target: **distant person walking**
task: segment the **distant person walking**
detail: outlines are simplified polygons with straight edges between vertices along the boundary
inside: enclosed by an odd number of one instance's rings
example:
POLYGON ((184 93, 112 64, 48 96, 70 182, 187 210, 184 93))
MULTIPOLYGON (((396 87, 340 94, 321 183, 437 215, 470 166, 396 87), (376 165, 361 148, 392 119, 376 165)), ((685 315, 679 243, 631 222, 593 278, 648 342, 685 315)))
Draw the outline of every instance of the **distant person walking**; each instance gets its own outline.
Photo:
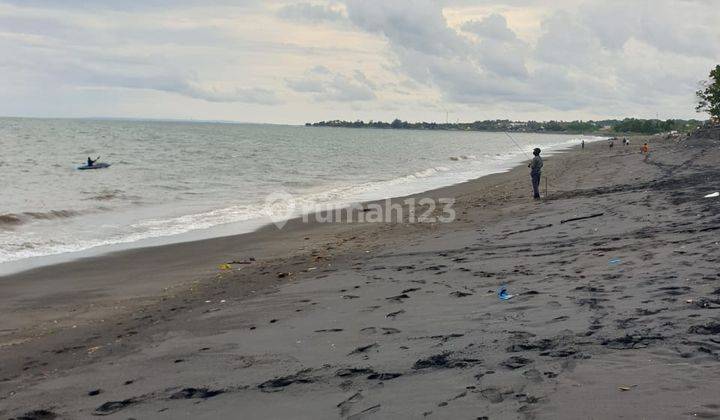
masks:
POLYGON ((614 146, 614 144, 615 138, 611 138, 609 141, 609 147, 611 150, 614 146))
POLYGON ((540 199, 540 188, 541 170, 543 166, 543 161, 541 157, 540 158, 541 149, 536 148, 532 151, 534 156, 532 160, 528 165, 529 168, 531 168, 531 178, 533 190, 533 199, 540 199))
POLYGON ((584 149, 585 147, 585 142, 584 138, 581 142, 581 149, 584 149))
POLYGON ((647 161, 649 157, 649 146, 647 142, 645 142, 641 148, 641 152, 644 156, 644 161, 647 161))

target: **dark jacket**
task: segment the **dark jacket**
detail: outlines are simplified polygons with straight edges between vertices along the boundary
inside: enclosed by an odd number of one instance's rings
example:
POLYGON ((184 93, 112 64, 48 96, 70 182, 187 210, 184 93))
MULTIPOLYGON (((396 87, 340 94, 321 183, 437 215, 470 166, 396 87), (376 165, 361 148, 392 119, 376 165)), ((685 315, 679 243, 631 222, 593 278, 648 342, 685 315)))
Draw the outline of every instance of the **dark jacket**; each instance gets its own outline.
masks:
POLYGON ((539 156, 535 156, 532 160, 531 164, 530 165, 531 170, 531 174, 540 174, 543 163, 542 158, 539 156))

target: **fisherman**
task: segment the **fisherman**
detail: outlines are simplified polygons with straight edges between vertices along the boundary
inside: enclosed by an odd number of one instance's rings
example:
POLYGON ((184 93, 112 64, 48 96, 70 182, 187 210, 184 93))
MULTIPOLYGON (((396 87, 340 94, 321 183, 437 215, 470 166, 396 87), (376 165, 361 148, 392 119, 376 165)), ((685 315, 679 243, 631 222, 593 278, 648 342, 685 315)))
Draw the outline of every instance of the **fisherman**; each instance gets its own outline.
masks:
POLYGON ((87 165, 88 167, 92 167, 100 158, 99 156, 94 160, 90 158, 92 157, 88 157, 87 160, 87 165))
POLYGON ((540 189, 541 170, 543 166, 543 162, 541 156, 540 158, 541 149, 535 148, 533 151, 534 158, 532 160, 528 165, 529 168, 531 168, 531 176, 533 191, 533 199, 540 199, 540 194, 539 187, 540 189))

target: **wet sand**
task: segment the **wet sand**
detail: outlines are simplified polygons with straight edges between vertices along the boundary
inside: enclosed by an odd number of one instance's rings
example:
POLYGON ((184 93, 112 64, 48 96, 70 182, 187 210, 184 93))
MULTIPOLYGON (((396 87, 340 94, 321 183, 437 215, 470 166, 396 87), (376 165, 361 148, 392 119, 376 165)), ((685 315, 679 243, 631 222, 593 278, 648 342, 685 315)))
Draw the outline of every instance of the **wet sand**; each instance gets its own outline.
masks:
POLYGON ((604 141, 546 159, 549 197, 539 202, 530 201, 527 167, 420 195, 456 198, 457 221, 445 224, 305 224, 295 221, 280 232, 272 226, 253 234, 130 251, 58 265, 0 278, 2 326, 0 330, 0 417, 53 418, 310 418, 720 418, 716 379, 720 373, 720 292, 718 199, 702 197, 719 189, 719 141, 652 139, 652 157, 645 162, 637 152, 641 139, 633 138, 633 146, 608 149, 604 141), (497 298, 497 288, 505 284, 514 297, 506 302, 497 298), (220 270, 218 265, 233 261, 232 270, 220 270))

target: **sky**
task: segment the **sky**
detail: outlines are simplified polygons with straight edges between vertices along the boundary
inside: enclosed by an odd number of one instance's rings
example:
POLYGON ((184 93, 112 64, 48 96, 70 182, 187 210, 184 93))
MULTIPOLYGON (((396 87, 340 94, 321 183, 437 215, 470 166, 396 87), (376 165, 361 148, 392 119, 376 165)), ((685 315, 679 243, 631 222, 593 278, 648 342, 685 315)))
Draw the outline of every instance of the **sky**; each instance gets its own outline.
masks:
POLYGON ((720 59, 720 8, 717 0, 553 0, 340 0, 292 2, 273 0, 0 0, 0 115, 35 117, 96 117, 216 120, 291 124, 334 119, 437 121, 591 119, 634 117, 647 118, 707 118, 694 111, 695 91, 720 59))

